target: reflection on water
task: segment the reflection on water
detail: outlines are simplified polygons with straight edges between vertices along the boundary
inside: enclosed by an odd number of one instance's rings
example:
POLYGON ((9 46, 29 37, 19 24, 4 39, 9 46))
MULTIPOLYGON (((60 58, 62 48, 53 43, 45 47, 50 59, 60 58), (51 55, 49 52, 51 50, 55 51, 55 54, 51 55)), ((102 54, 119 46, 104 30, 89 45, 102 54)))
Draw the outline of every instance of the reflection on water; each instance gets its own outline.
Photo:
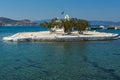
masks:
MULTIPOLYGON (((2 52, 0 56, 0 71, 1 71, 0 75, 0 79, 3 80, 26 80, 24 79, 31 80, 40 80, 38 79, 45 80, 95 80, 93 79, 100 80, 120 80, 120 76, 119 69, 120 62, 118 61, 116 66, 115 64, 114 66, 114 61, 115 63, 117 62, 113 59, 117 57, 111 53, 114 53, 105 50, 109 50, 115 46, 113 46, 105 49, 102 47, 106 47, 112 43, 116 44, 115 43, 117 42, 114 41, 110 43, 110 42, 105 41, 101 42, 86 42, 82 41, 84 42, 74 43, 4 43, 2 44, 1 42, 2 48, 1 46, 2 52), (109 58, 111 58, 113 60, 112 64, 109 64, 109 58), (104 58, 108 58, 108 59, 104 59, 104 58)), ((120 49, 120 48, 116 48, 119 49, 120 49)), ((120 57, 120 56, 116 56, 119 57, 120 57)))
MULTIPOLYGON (((2 42, 2 39, 0 42, 0 80, 120 80, 120 54, 120 50, 119 43, 120 45, 120 40, 106 41, 86 41, 71 43, 72 42, 65 43, 59 42, 61 43, 55 43, 51 42, 47 43, 46 42, 38 43, 31 43, 27 42, 23 43, 11 43, 2 42)), ((9 35, 5 33, 0 34, 0 38, 5 35, 9 35)))

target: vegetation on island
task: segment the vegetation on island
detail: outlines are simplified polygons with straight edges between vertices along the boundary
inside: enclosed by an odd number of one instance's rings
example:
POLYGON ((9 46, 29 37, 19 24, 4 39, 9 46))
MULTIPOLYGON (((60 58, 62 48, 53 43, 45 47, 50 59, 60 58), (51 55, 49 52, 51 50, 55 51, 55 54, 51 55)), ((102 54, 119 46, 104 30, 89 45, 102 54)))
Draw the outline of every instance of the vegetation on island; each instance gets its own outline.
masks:
POLYGON ((3 23, 0 23, 0 27, 3 26, 3 23))
POLYGON ((67 19, 63 19, 59 20, 56 18, 53 19, 49 22, 42 22, 40 25, 40 26, 47 27, 51 30, 51 29, 55 27, 61 29, 63 28, 64 29, 64 33, 71 34, 71 33, 73 30, 77 30, 79 33, 79 34, 83 33, 83 31, 87 30, 89 27, 89 22, 85 20, 75 18, 67 19))

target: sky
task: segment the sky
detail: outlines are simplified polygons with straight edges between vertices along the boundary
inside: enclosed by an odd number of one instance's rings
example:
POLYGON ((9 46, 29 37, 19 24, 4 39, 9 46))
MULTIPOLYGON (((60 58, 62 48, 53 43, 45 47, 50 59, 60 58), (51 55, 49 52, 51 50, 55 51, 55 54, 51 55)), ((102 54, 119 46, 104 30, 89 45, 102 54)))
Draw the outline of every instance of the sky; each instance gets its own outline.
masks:
POLYGON ((111 21, 116 21, 116 22, 120 21, 120 0, 0 0, 0 16, 2 17, 6 17, 18 20, 23 19, 40 20, 46 19, 50 19, 55 17, 64 18, 64 15, 67 14, 71 17, 74 18, 72 17, 83 19, 90 20, 94 20, 111 21), (65 14, 63 15, 61 15, 61 11, 62 13, 64 10, 65 14))

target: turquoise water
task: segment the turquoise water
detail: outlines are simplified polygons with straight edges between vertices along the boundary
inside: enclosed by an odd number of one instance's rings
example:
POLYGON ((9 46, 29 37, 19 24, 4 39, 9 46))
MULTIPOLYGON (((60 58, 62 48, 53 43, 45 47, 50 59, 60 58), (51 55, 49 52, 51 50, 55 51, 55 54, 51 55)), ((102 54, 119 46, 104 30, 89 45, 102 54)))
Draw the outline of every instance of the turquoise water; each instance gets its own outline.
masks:
MULTIPOLYGON (((0 80, 120 80, 120 38, 119 40, 103 41, 90 41, 72 42, 66 43, 62 42, 58 43, 48 42, 50 43, 44 42, 38 43, 22 42, 24 43, 4 42, 2 41, 2 37, 5 36, 11 35, 18 32, 35 31, 42 31, 47 30, 46 28, 36 27, 0 27, 0 80)), ((119 33, 120 35, 120 30, 103 30, 102 31, 106 32, 119 33)))

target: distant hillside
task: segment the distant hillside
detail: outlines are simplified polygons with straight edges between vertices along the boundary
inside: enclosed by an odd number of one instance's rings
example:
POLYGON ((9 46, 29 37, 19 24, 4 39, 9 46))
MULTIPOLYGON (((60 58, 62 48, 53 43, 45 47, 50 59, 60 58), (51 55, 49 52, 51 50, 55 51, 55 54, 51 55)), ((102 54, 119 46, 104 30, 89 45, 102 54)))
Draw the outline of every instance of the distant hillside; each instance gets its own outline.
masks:
POLYGON ((14 24, 18 21, 17 20, 9 19, 11 18, 0 17, 0 23, 9 24, 14 24))
POLYGON ((38 25, 38 24, 32 21, 27 19, 21 20, 16 20, 4 17, 0 17, 0 25, 3 26, 31 26, 38 25))
POLYGON ((33 22, 40 23, 47 21, 48 22, 52 20, 50 19, 47 19, 43 20, 38 20, 33 22))
POLYGON ((120 22, 116 22, 108 21, 89 21, 91 25, 109 25, 120 26, 120 22))
MULTIPOLYGON (((108 26, 109 25, 120 26, 120 22, 107 21, 99 21, 95 20, 93 21, 89 21, 90 23, 90 25, 103 25, 108 26)), ((42 20, 37 21, 35 22, 40 23, 46 21, 50 21, 50 19, 45 19, 47 20, 42 20)))
MULTIPOLYGON (((35 21, 34 22, 28 19, 20 20, 16 20, 4 17, 0 17, 0 25, 5 26, 9 26, 7 25, 12 26, 38 26, 41 22, 48 21, 49 23, 50 19, 43 20, 39 20, 35 21)), ((90 23, 90 25, 102 25, 106 26, 111 25, 116 26, 120 26, 120 22, 106 21, 99 21, 95 20, 93 21, 89 21, 90 23)))

